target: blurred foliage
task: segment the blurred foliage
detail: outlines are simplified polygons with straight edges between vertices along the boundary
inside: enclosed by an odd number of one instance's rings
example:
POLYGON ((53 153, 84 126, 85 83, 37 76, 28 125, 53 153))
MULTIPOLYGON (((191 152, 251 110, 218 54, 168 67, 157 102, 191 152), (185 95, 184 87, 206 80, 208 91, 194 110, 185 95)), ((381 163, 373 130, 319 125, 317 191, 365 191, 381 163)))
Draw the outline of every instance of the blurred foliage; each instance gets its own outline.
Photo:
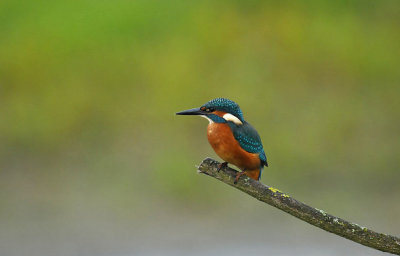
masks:
POLYGON ((145 216, 161 205, 206 211, 218 205, 229 211, 246 202, 230 203, 238 194, 232 195, 227 188, 195 174, 195 166, 206 156, 215 156, 208 144, 205 134, 206 122, 192 117, 175 117, 174 112, 198 106, 215 97, 226 97, 239 102, 247 120, 257 128, 263 140, 270 166, 263 174, 263 181, 324 208, 324 202, 343 206, 343 213, 352 213, 355 209, 368 210, 370 205, 377 205, 377 211, 389 220, 400 213, 398 205, 392 212, 379 211, 399 198, 400 134, 400 29, 400 5, 398 1, 235 1, 38 1, 0 1, 0 179, 1 203, 8 212, 16 212, 16 202, 30 202, 29 211, 21 214, 34 215, 35 208, 40 216, 75 209, 77 202, 114 207, 123 215, 132 208, 135 216, 145 216), (318 189, 322 194, 315 195, 310 188, 318 189), (377 198, 373 202, 363 198, 377 198))

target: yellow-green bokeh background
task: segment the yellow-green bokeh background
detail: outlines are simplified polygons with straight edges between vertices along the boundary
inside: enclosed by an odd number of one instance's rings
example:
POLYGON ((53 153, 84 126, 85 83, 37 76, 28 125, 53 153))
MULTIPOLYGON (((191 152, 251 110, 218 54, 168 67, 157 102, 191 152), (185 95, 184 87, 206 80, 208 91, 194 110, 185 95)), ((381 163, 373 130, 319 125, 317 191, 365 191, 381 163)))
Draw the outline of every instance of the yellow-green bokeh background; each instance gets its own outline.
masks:
POLYGON ((174 112, 199 106, 212 98, 227 97, 239 103, 247 120, 255 126, 261 135, 270 165, 263 173, 262 181, 280 189, 307 203, 349 220, 385 233, 400 235, 400 99, 400 2, 394 1, 130 1, 0 1, 0 255, 238 255, 243 252, 258 256, 273 252, 280 255, 384 255, 316 229, 209 178, 196 174, 195 166, 207 156, 216 157, 205 138, 206 121, 200 118, 175 116, 174 112))

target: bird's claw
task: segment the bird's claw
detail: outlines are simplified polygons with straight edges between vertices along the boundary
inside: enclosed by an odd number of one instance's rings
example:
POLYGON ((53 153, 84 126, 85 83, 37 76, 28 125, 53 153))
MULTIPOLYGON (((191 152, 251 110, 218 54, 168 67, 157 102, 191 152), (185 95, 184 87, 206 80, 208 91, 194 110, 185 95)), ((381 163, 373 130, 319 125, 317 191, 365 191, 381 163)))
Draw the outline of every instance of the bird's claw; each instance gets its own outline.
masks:
POLYGON ((223 166, 224 168, 228 166, 228 162, 224 162, 219 164, 218 165, 217 172, 219 172, 222 168, 223 166))
POLYGON ((238 173, 237 174, 234 181, 234 185, 235 183, 236 185, 239 179, 242 175, 246 175, 245 174, 246 169, 238 173))

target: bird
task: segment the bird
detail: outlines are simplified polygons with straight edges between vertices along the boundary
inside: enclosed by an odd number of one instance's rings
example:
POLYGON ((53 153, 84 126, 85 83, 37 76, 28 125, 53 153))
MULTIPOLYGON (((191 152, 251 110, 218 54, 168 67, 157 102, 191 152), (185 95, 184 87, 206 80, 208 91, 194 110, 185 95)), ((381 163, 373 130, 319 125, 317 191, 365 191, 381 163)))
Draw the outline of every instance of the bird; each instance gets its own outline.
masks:
POLYGON ((207 128, 207 135, 209 143, 216 153, 224 162, 218 165, 218 171, 230 164, 237 166, 241 171, 236 176, 234 182, 236 185, 241 176, 245 175, 255 180, 260 180, 264 166, 268 167, 267 158, 262 143, 261 139, 257 131, 244 119, 242 111, 237 103, 226 98, 217 98, 209 101, 198 108, 190 109, 175 113, 178 115, 198 115, 205 118, 209 121, 207 128))

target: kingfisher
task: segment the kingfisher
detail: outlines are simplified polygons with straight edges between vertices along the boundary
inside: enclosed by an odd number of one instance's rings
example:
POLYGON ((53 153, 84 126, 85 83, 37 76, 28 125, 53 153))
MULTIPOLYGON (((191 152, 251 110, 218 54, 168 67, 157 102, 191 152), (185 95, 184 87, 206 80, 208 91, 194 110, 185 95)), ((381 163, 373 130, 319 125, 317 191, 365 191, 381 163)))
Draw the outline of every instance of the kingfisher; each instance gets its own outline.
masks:
POLYGON ((228 163, 235 165, 241 170, 236 176, 234 183, 236 184, 241 176, 245 175, 255 180, 259 180, 261 176, 264 166, 268 166, 267 159, 259 134, 249 123, 245 121, 241 110, 238 104, 231 100, 224 98, 216 98, 206 103, 200 107, 182 111, 175 114, 180 115, 198 115, 205 118, 209 121, 207 132, 208 141, 218 156, 225 161, 218 166, 218 171, 223 167, 228 166, 228 163))

